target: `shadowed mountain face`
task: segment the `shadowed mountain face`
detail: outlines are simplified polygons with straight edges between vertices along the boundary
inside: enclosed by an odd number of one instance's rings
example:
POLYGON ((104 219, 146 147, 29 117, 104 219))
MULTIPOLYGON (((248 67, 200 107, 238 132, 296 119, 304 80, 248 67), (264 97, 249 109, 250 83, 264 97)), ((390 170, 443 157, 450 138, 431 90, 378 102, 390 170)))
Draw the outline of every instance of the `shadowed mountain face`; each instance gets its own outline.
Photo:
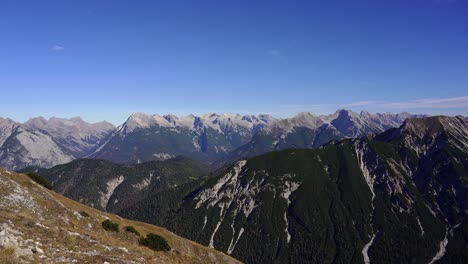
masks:
POLYGON ((252 159, 239 161, 213 178, 199 180, 154 194, 118 212, 122 216, 162 225, 179 234, 229 254, 247 263, 432 263, 438 261, 442 263, 462 263, 468 259, 466 238, 468 205, 466 197, 468 189, 468 121, 463 117, 432 117, 406 121, 400 128, 392 129, 371 139, 348 139, 313 150, 290 150, 269 153, 252 159))
POLYGON ((128 165, 116 164, 108 161, 88 159, 81 159, 65 164, 56 166, 50 169, 25 168, 22 172, 26 172, 35 171, 50 181, 57 192, 75 200, 101 210, 106 210, 110 212, 117 211, 130 205, 148 196, 167 189, 195 180, 208 176, 208 167, 201 163, 182 157, 178 157, 162 161, 153 161, 135 165, 128 165))

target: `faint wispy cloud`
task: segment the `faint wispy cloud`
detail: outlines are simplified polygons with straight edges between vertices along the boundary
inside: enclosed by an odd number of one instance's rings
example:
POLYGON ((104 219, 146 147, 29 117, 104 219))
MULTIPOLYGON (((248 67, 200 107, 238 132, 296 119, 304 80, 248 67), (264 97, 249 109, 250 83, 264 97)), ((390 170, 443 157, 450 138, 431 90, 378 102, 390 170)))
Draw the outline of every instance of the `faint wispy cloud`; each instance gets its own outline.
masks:
POLYGON ((270 56, 275 57, 280 57, 281 55, 280 51, 276 49, 270 49, 265 52, 265 53, 270 56))
POLYGON ((367 106, 377 104, 377 102, 375 101, 357 101, 359 102, 355 102, 343 105, 343 106, 348 107, 352 107, 367 106))
POLYGON ((405 101, 396 102, 374 101, 363 101, 355 102, 343 105, 345 107, 363 107, 365 106, 394 109, 401 108, 409 109, 426 108, 430 109, 431 108, 435 109, 438 108, 468 108, 468 96, 461 96, 463 97, 443 98, 432 98, 420 99, 405 101))
POLYGON ((310 104, 297 104, 281 105, 279 109, 283 113, 311 112, 318 113, 329 113, 341 108, 345 108, 360 110, 394 111, 403 111, 411 109, 423 109, 429 111, 433 110, 438 112, 442 109, 464 109, 468 108, 468 96, 460 96, 462 97, 440 98, 429 98, 395 102, 371 100, 367 101, 360 101, 342 104, 336 103, 310 104))
POLYGON ((51 49, 54 51, 59 52, 65 50, 65 47, 64 47, 60 45, 54 44, 56 45, 53 45, 51 49))
POLYGON ((463 108, 468 107, 468 96, 461 96, 463 97, 443 98, 435 98, 421 99, 409 101, 397 102, 384 103, 383 106, 390 108, 463 108))

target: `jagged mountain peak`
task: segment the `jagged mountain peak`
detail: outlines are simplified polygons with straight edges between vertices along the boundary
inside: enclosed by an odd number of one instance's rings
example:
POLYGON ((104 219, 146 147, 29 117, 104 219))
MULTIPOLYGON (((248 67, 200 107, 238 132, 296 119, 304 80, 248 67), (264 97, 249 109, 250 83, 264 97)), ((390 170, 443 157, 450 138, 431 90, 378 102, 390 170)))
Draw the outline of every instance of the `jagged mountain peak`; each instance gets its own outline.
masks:
POLYGON ((452 117, 448 116, 432 116, 434 117, 417 118, 407 119, 404 123, 399 130, 402 132, 411 133, 416 135, 421 139, 429 137, 435 137, 444 133, 451 137, 458 139, 461 141, 466 143, 468 140, 468 123, 467 119, 462 116, 456 116, 452 117))
POLYGON ((293 117, 294 118, 298 119, 305 118, 314 118, 319 116, 314 114, 315 113, 307 112, 300 112, 293 117))
POLYGON ((25 124, 40 123, 47 123, 48 119, 46 119, 46 118, 42 116, 37 116, 39 117, 33 117, 28 119, 25 123, 25 124))
POLYGON ((372 116, 372 114, 368 112, 365 112, 357 113, 351 110, 341 109, 335 112, 335 114, 337 119, 343 119, 354 120, 358 120, 364 117, 365 116, 372 116))
POLYGON ((154 115, 153 117, 149 115, 139 112, 135 112, 130 115, 125 123, 125 124, 128 128, 132 128, 133 126, 138 127, 144 127, 148 126, 152 123, 152 119, 154 119, 154 115))
POLYGON ((12 120, 13 119, 0 117, 0 122, 4 121, 3 122, 9 121, 10 122, 16 122, 12 120))
POLYGON ((273 117, 266 115, 261 115, 257 116, 253 115, 248 116, 244 115, 244 116, 237 113, 234 114, 226 113, 219 114, 215 113, 209 113, 198 116, 192 114, 185 116, 179 116, 172 114, 163 115, 163 116, 157 114, 149 115, 138 112, 131 115, 123 125, 127 128, 127 132, 131 132, 138 127, 145 128, 157 125, 164 127, 179 127, 194 128, 197 122, 200 122, 206 126, 213 128, 216 130, 221 130, 220 126, 238 126, 251 128, 253 126, 262 124, 266 124, 273 121, 273 117))
POLYGON ((79 116, 68 118, 53 117, 47 118, 41 116, 31 118, 24 123, 27 127, 38 128, 47 130, 47 128, 56 126, 65 127, 74 127, 75 129, 79 129, 83 130, 84 129, 93 128, 107 130, 111 130, 115 128, 115 126, 109 122, 105 121, 102 121, 94 123, 89 123, 85 121, 79 116))
POLYGON ((279 119, 274 122, 264 130, 268 131, 275 131, 275 133, 286 133, 291 131, 298 127, 305 127, 311 129, 315 129, 319 127, 326 122, 319 116, 313 114, 309 112, 301 112, 291 118, 279 119))
POLYGON ((334 113, 336 114, 345 116, 356 115, 357 115, 357 113, 351 110, 343 109, 339 109, 334 113))
POLYGON ((143 162, 157 158, 181 155, 187 155, 195 159, 212 162, 238 147, 248 142, 257 131, 273 122, 273 118, 266 115, 259 116, 224 113, 225 114, 209 113, 197 116, 193 115, 179 116, 173 114, 159 115, 148 115, 141 113, 134 113, 109 137, 99 145, 90 157, 105 159, 126 163, 143 162))
POLYGON ((389 141, 406 135, 415 136, 420 139, 433 138, 443 134, 458 138, 468 138, 468 120, 462 116, 430 116, 432 117, 414 118, 407 118, 400 127, 389 130, 376 137, 389 141))
MULTIPOLYGON (((362 115, 351 110, 345 109, 339 109, 332 114, 324 116, 328 119, 345 118, 357 118, 362 115)), ((364 111, 360 113, 366 114, 364 111)), ((367 113, 371 114, 368 112, 367 112, 367 113)))
POLYGON ((468 121, 463 116, 456 116, 452 117, 448 116, 431 116, 433 117, 413 118, 407 119, 400 127, 391 129, 375 137, 375 140, 389 142, 399 142, 403 146, 414 151, 419 156, 424 155, 428 152, 436 151, 445 148, 449 144, 452 148, 457 149, 465 153, 468 153, 468 121))
POLYGON ((411 118, 406 120, 402 125, 404 129, 411 130, 449 130, 456 129, 462 126, 467 126, 467 121, 465 117, 460 115, 458 116, 434 116, 422 118, 411 118))
POLYGON ((384 113, 386 114, 374 114, 364 111, 359 114, 349 110, 341 109, 332 114, 326 115, 317 115, 307 112, 300 113, 293 117, 275 120, 260 130, 253 137, 248 143, 243 145, 231 152, 228 156, 217 161, 215 165, 229 164, 241 158, 254 156, 271 151, 292 148, 315 148, 334 140, 338 140, 346 138, 353 138, 365 136, 373 136, 388 129, 400 126, 407 117, 418 117, 420 116, 403 113, 397 114, 384 113))

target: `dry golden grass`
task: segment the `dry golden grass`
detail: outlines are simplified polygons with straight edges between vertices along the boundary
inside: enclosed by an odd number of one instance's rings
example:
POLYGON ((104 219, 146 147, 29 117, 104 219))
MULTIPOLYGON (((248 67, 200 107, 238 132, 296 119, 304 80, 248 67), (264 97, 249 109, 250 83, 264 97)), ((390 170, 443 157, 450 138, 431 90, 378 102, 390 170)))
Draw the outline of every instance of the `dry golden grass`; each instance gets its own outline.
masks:
POLYGON ((0 263, 5 264, 18 264, 19 262, 15 255, 15 249, 13 248, 0 248, 0 263))
MULTIPOLYGON (((22 239, 30 239, 33 243, 40 242, 40 248, 44 250, 44 254, 33 254, 32 259, 23 258, 20 260, 36 263, 53 263, 59 260, 67 262, 75 260, 79 263, 122 263, 126 261, 135 261, 139 263, 239 263, 238 261, 218 251, 205 247, 194 242, 180 237, 163 228, 136 221, 128 220, 115 215, 100 211, 64 197, 31 181, 27 176, 13 173, 9 174, 0 169, 0 224, 11 221, 16 229, 24 234, 22 239), (22 205, 6 205, 1 203, 2 197, 8 196, 11 191, 2 181, 12 179, 28 192, 28 195, 32 197, 37 208, 33 211, 22 205), (133 226, 143 236, 149 233, 153 233, 164 236, 173 250, 167 252, 156 252, 139 245, 137 235, 125 231, 124 226, 133 226), (100 223, 107 218, 120 225, 120 233, 105 231, 100 223), (78 212, 86 212, 90 217, 84 217, 78 212)), ((2 257, 12 252, 1 252, 2 257)), ((14 262, 5 262, 0 257, 0 263, 16 263, 14 262)))

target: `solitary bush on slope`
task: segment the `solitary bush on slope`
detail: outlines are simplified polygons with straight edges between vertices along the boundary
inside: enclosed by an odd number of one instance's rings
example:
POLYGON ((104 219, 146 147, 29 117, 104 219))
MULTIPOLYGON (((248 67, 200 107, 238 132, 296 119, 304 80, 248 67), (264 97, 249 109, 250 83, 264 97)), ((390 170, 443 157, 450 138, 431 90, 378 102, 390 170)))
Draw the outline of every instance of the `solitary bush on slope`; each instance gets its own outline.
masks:
POLYGON ((143 245, 148 247, 153 250, 158 251, 168 251, 171 249, 166 239, 160 236, 153 233, 148 233, 150 234, 147 234, 146 238, 142 237, 140 238, 139 243, 143 245))
POLYGON ((133 233, 139 236, 141 234, 132 226, 126 226, 125 229, 127 232, 132 233, 133 233))
POLYGON ((48 189, 52 190, 52 186, 48 180, 36 173, 32 172, 30 173, 25 174, 30 177, 32 180, 48 189))
POLYGON ((119 232, 119 224, 115 223, 114 223, 108 219, 106 219, 106 220, 102 222, 102 225, 104 229, 110 231, 119 232))
POLYGON ((84 217, 90 217, 90 215, 88 213, 84 211, 80 211, 79 214, 84 217))

